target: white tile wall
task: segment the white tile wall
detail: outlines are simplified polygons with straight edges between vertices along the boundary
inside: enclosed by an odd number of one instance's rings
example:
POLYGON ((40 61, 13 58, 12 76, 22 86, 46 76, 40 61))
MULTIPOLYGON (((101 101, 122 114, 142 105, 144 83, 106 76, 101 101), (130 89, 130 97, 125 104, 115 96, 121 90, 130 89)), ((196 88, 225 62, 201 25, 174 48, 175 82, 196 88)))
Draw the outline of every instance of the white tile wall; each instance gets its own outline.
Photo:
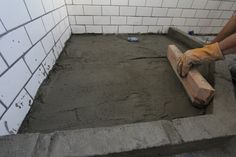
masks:
POLYGON ((53 2, 54 8, 58 8, 64 5, 65 5, 65 1, 63 0, 53 0, 53 2))
POLYGON ((44 14, 44 10, 43 5, 41 0, 32 0, 34 1, 30 0, 25 0, 25 2, 31 17, 33 19, 40 16, 44 14))
POLYGON ((33 72, 37 69, 37 68, 42 62, 46 55, 42 46, 41 42, 38 42, 35 46, 30 49, 29 51, 24 57, 25 60, 27 65, 28 65, 32 73, 33 72))
POLYGON ((201 9, 205 7, 207 2, 207 0, 194 0, 193 5, 192 3, 192 8, 196 8, 201 9))
POLYGON ((172 20, 172 18, 159 18, 158 21, 157 25, 170 25, 172 20))
POLYGON ((54 47, 53 51, 54 49, 54 53, 56 57, 57 59, 61 53, 63 48, 61 43, 60 40, 59 40, 54 47))
POLYGON ((93 0, 93 4, 98 5, 110 5, 110 0, 93 0))
POLYGON ((220 18, 227 19, 231 17, 234 12, 232 11, 223 11, 220 17, 220 18))
POLYGON ((194 17, 195 13, 196 15, 196 10, 192 9, 184 9, 182 13, 182 17, 191 17, 189 18, 194 17))
POLYGON ((43 23, 47 32, 51 30, 54 26, 55 24, 52 13, 50 13, 42 17, 43 23))
POLYGON ((180 8, 191 8, 191 6, 193 2, 193 0, 179 0, 177 7, 180 8))
POLYGON ((137 7, 137 11, 136 15, 139 16, 151 16, 152 10, 152 8, 146 7, 137 7))
POLYGON ((74 17, 76 18, 76 23, 79 24, 93 24, 93 16, 78 16, 74 17))
POLYGON ((52 12, 55 24, 59 23, 61 20, 61 16, 59 10, 56 10, 52 12))
POLYGON ((178 2, 178 0, 164 0, 162 4, 162 7, 176 7, 178 2))
POLYGON ((19 0, 10 0, 12 1, 6 0, 1 0, 0 3, 0 18, 4 24, 5 26, 8 30, 25 23, 26 22, 30 20, 30 17, 28 13, 25 5, 23 1, 19 0), (14 12, 14 13, 11 12, 15 11, 14 12), (13 4, 15 5, 12 5, 13 4), (19 16, 16 16, 17 15, 19 16))
POLYGON ((208 10, 197 10, 196 15, 195 13, 195 17, 202 18, 206 18, 208 16, 209 12, 208 10))
POLYGON ((232 2, 222 1, 219 7, 220 10, 226 10, 231 9, 234 3, 235 2, 232 2))
POLYGON ((152 16, 163 17, 161 16, 166 16, 167 14, 168 8, 153 8, 153 11, 152 16))
POLYGON ((36 71, 31 78, 25 87, 26 89, 33 98, 34 98, 36 94, 38 89, 43 81, 46 77, 47 76, 43 67, 42 68, 42 64, 36 71))
POLYGON ((83 14, 83 9, 82 5, 69 5, 67 6, 68 12, 68 14, 71 15, 83 15, 84 13, 83 14))
POLYGON ((149 26, 148 32, 151 33, 161 33, 162 31, 162 26, 149 26))
POLYGON ((102 10, 101 7, 102 6, 84 6, 84 14, 87 15, 101 15, 102 10))
POLYGON ((219 19, 215 20, 212 20, 210 26, 221 26, 221 25, 223 22, 223 20, 219 19))
POLYGON ((5 59, 10 66, 12 64, 21 56, 32 46, 25 30, 24 27, 20 27, 14 31, 7 34, 2 37, 0 41, 0 51, 5 59))
POLYGON ((0 103, 0 115, 3 115, 6 110, 6 108, 4 107, 2 103, 0 103))
POLYGON ((142 17, 127 17, 127 24, 130 25, 141 25, 142 23, 142 17))
MULTIPOLYGON (((71 34, 71 30, 69 26, 68 19, 67 21, 68 25, 66 24, 67 29, 66 30, 64 33, 64 35, 63 33, 59 41, 61 42, 63 47, 65 46, 68 39, 70 38, 71 34)), ((57 57, 59 56, 55 55, 56 59, 57 59, 57 57)), ((52 50, 53 52, 53 49, 52 50)))
POLYGON ((134 33, 146 33, 148 30, 148 26, 134 26, 134 33))
POLYGON ((59 40, 61 33, 61 29, 60 31, 59 23, 52 31, 53 36, 55 41, 59 40))
POLYGON ((71 25, 75 25, 76 23, 76 16, 69 16, 69 22, 71 25))
POLYGON ((120 5, 118 6, 122 5, 126 5, 127 7, 128 3, 128 0, 111 0, 111 5, 120 5))
POLYGON ((76 4, 92 4, 92 0, 73 0, 73 3, 76 4))
POLYGON ((102 15, 119 15, 119 7, 117 6, 102 6, 102 15))
POLYGON ((234 3, 231 9, 232 10, 234 10, 235 12, 236 8, 236 3, 234 3))
POLYGON ((46 72, 49 73, 49 72, 53 67, 53 66, 55 63, 56 59, 52 51, 50 51, 50 52, 46 58, 43 62, 42 64, 46 72))
POLYGON ((55 45, 53 36, 51 32, 47 34, 41 41, 44 49, 47 55, 49 52, 53 47, 55 45))
POLYGON ((96 26, 90 25, 92 26, 86 26, 86 32, 89 33, 89 32, 94 33, 102 33, 102 26, 96 26))
POLYGON ((52 11, 54 9, 53 2, 52 0, 42 0, 43 5, 46 12, 52 11))
POLYGON ((156 25, 157 23, 157 18, 155 17, 144 17, 143 20, 143 25, 156 25))
POLYGON ((26 28, 26 30, 33 44, 34 44, 46 34, 46 31, 44 27, 43 22, 41 18, 38 19, 34 21, 33 21, 25 26, 26 28))
POLYGON ((220 3, 220 1, 210 0, 209 0, 206 5, 205 9, 217 9, 219 7, 220 3))
POLYGON ((174 17, 180 17, 182 13, 182 9, 174 9, 172 8, 168 10, 167 16, 174 17))
POLYGON ((147 0, 146 2, 146 6, 147 6, 154 7, 152 6, 157 7, 161 7, 162 3, 163 0, 147 0))
POLYGON ((85 26, 77 25, 71 25, 72 32, 76 34, 79 34, 87 32, 85 30, 85 26))
POLYGON ((135 15, 136 11, 136 7, 120 7, 120 15, 133 16, 135 15))
POLYGON ((126 24, 126 16, 111 16, 111 24, 122 25, 122 24, 126 24))
POLYGON ((0 57, 0 75, 8 68, 7 64, 6 64, 1 56, 0 57))
POLYGON ((198 26, 210 26, 211 20, 207 19, 200 19, 198 23, 198 26))
POLYGON ((211 10, 208 15, 208 18, 217 18, 215 19, 219 18, 222 13, 222 11, 212 10, 211 10))
POLYGON ((145 6, 145 0, 129 0, 129 5, 132 6, 145 6))
POLYGON ((172 23, 172 25, 179 26, 184 25, 185 21, 185 19, 183 18, 173 18, 172 23))
POLYGON ((5 28, 4 27, 0 21, 0 35, 6 32, 5 28))
POLYGON ((107 33, 118 33, 118 26, 103 26, 103 31, 107 33))
POLYGON ((217 30, 224 25, 218 26, 218 19, 223 20, 229 19, 232 15, 234 10, 236 10, 236 1, 232 0, 91 0, 86 1, 84 0, 78 0, 79 2, 75 4, 68 0, 67 5, 68 11, 70 16, 69 19, 70 23, 72 26, 72 33, 92 33, 96 32, 103 33, 114 33, 114 32, 118 26, 118 32, 126 33, 138 32, 140 29, 140 32, 148 33, 150 29, 150 31, 155 30, 154 32, 158 32, 163 33, 167 32, 168 28, 173 25, 185 31, 193 30, 197 31, 195 33, 209 32, 210 28, 206 28, 208 31, 203 31, 207 25, 203 24, 206 19, 213 20, 217 21, 210 23, 209 27, 218 27, 211 30, 217 30), (80 15, 81 20, 79 23, 78 20, 80 15), (105 28, 113 28, 112 31, 105 28), (144 27, 133 27, 135 26, 146 26, 144 27), (200 24, 197 23, 201 20, 200 24), (127 28, 127 30, 123 29, 127 28), (113 27, 106 27, 111 26, 113 27))
MULTIPOLYGON (((55 63, 71 33, 69 25, 67 11, 64 0, 33 0, 35 1, 27 0, 13 0, 9 1, 0 1, 0 34, 2 34, 0 37, 0 135, 16 134, 21 124, 29 110, 32 103, 33 102, 32 97, 34 97, 39 87, 55 63)), ((75 14, 80 13, 72 8, 75 14)))
POLYGON ((30 71, 29 70, 23 60, 21 59, 8 70, 0 79, 0 98, 3 103, 7 106, 11 106, 10 105, 13 100, 24 86, 26 82, 27 82, 31 75, 30 71))
POLYGON ((199 19, 186 19, 185 24, 187 26, 197 26, 197 25, 199 21, 199 19))
POLYGON ((110 16, 95 16, 94 19, 94 24, 110 24, 110 16))
POLYGON ((117 33, 133 33, 133 26, 119 26, 119 29, 118 27, 119 32, 117 33))
POLYGON ((23 121, 25 116, 28 112, 33 102, 31 98, 25 90, 23 89, 12 104, 11 106, 3 116, 0 122, 0 135, 15 134, 16 134, 21 125, 22 121, 23 121))

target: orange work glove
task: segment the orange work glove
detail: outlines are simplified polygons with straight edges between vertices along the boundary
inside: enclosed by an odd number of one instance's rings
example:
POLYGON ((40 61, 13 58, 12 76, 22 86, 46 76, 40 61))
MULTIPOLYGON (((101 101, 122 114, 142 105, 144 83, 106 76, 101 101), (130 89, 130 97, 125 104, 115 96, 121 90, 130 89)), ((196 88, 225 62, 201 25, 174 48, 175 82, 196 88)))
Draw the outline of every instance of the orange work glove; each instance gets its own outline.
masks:
POLYGON ((207 45, 202 48, 200 48, 192 49, 187 51, 178 59, 177 64, 177 70, 180 75, 180 76, 185 77, 192 66, 196 64, 200 64, 204 62, 209 62, 219 60, 224 58, 224 57, 221 51, 218 43, 214 43, 214 44, 207 45))

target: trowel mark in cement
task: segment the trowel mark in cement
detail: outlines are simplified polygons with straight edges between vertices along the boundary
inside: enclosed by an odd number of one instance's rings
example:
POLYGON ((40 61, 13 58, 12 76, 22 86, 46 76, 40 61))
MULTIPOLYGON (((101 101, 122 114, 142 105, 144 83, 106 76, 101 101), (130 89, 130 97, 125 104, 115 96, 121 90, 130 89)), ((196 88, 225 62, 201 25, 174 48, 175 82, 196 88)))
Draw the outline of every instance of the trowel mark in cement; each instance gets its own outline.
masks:
POLYGON ((168 44, 176 44, 182 51, 187 48, 164 35, 139 35, 140 42, 136 43, 130 43, 126 41, 127 35, 73 35, 69 41, 65 49, 48 79, 41 88, 30 112, 21 128, 22 132, 48 132, 58 130, 81 128, 107 126, 164 119, 171 119, 179 117, 185 117, 203 114, 205 110, 200 110, 193 108, 183 88, 171 68, 166 57, 166 52, 168 44))

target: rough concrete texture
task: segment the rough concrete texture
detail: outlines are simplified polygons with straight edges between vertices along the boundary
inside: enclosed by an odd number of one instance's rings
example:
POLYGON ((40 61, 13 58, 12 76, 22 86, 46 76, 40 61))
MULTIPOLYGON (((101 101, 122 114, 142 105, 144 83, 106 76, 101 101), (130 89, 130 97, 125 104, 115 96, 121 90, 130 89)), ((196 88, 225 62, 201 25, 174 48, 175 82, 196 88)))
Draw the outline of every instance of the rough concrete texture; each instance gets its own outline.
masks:
POLYGON ((191 104, 182 86, 170 66, 166 57, 167 46, 170 44, 176 44, 181 50, 185 50, 186 47, 164 35, 138 35, 140 42, 134 43, 127 42, 127 35, 73 35, 49 78, 41 88, 34 103, 31 111, 24 122, 21 132, 48 132, 58 130, 73 129, 116 125, 157 120, 162 119, 171 119, 204 114, 205 110, 199 110, 191 106, 191 104))
MULTIPOLYGON (((213 141, 201 141, 194 144, 195 149, 192 149, 193 145, 192 143, 185 143, 184 139, 177 132, 170 121, 164 120, 159 121, 140 123, 110 127, 84 129, 61 131, 48 134, 26 134, 14 136, 0 137, 0 148, 1 156, 14 157, 81 157, 99 156, 104 157, 146 157, 144 156, 153 157, 161 157, 165 155, 171 155, 180 152, 182 153, 186 151, 201 150, 195 153, 184 153, 174 157, 189 155, 193 155, 197 156, 206 154, 206 157, 212 157, 208 155, 215 154, 212 150, 217 151, 222 155, 236 155, 234 147, 236 143, 235 138, 227 138, 227 140, 213 141), (214 147, 212 147, 212 143, 214 143, 214 147)), ((192 130, 188 133, 192 134, 192 130)))
POLYGON ((178 29, 178 28, 171 27, 168 31, 168 35, 175 39, 179 40, 180 41, 189 47, 192 48, 202 47, 202 46, 204 43, 196 37, 188 35, 188 34, 183 31, 178 29))
POLYGON ((232 81, 232 78, 228 69, 228 65, 229 65, 227 58, 225 61, 219 61, 215 63, 215 68, 216 66, 214 78, 215 76, 215 82, 216 94, 213 101, 214 104, 213 111, 214 114, 222 114, 226 116, 228 112, 236 113, 236 103, 234 89, 232 81))
POLYGON ((38 137, 39 137, 39 134, 26 134, 24 135, 14 135, 2 137, 0 137, 0 147, 1 145, 0 152, 0 157, 31 157, 34 152, 38 137))
POLYGON ((219 146, 217 146, 213 148, 206 149, 198 151, 191 152, 179 154, 171 156, 167 156, 170 157, 235 157, 236 155, 236 148, 235 150, 236 142, 236 138, 233 138, 228 142, 219 146))

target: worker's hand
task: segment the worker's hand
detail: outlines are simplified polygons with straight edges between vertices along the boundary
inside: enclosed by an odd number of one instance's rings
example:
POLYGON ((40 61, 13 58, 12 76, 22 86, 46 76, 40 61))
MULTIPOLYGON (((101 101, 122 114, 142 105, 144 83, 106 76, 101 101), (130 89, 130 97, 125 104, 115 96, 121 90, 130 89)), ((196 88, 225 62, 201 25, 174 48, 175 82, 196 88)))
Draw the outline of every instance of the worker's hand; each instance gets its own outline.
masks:
POLYGON ((209 62, 217 60, 223 59, 224 57, 221 51, 218 43, 214 43, 214 44, 207 45, 202 48, 198 48, 189 50, 184 53, 178 60, 177 65, 177 70, 181 77, 185 77, 192 66, 196 64, 200 64, 204 62, 209 62))

